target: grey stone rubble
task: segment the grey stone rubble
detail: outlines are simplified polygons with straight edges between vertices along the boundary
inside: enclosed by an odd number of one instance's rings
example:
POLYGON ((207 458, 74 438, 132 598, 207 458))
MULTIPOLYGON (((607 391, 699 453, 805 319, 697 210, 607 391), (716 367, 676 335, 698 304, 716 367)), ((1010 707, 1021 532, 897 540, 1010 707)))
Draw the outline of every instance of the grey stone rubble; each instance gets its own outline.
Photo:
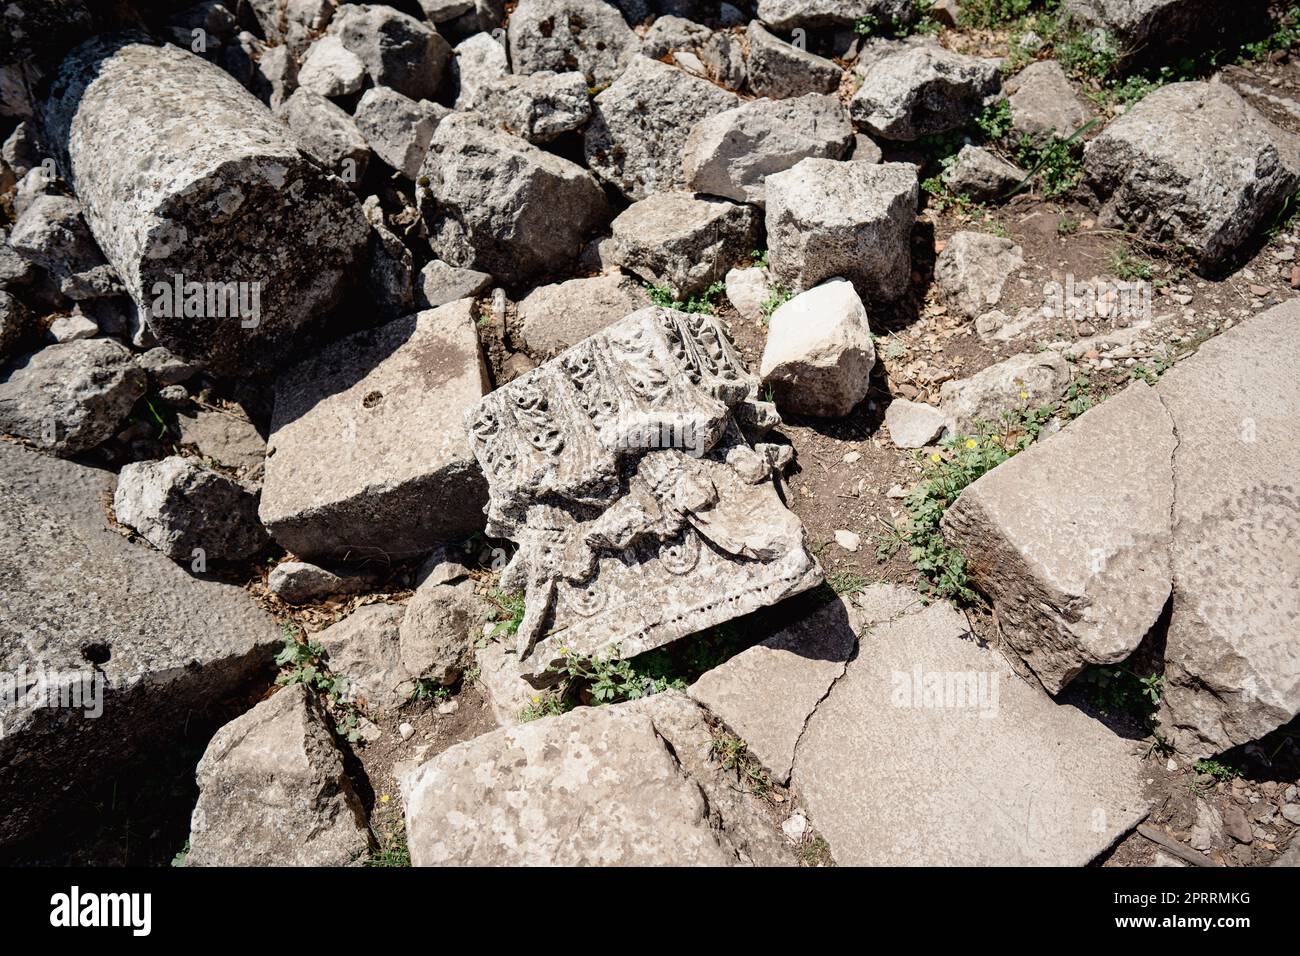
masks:
POLYGON ((941 410, 931 405, 911 401, 904 398, 894 397, 886 410, 885 421, 892 443, 899 448, 912 449, 925 447, 935 441, 946 430, 947 418, 941 410))
POLYGON ((853 122, 868 133, 890 140, 914 140, 924 136, 946 132, 966 124, 972 115, 978 115, 986 100, 998 91, 1000 84, 996 62, 954 53, 936 45, 920 45, 880 58, 867 68, 849 106, 853 122))
POLYGON ((206 560, 234 561, 252 556, 269 542, 257 516, 258 495, 235 480, 184 456, 171 456, 160 461, 127 463, 121 470, 114 496, 114 515, 120 523, 132 529, 167 556, 187 564, 200 554, 206 560))
POLYGON ((328 35, 339 39, 342 45, 362 62, 367 75, 375 86, 385 86, 413 99, 431 99, 435 97, 452 53, 451 45, 431 26, 384 4, 345 4, 339 6, 328 26, 328 35))
POLYGON ((747 71, 750 90, 757 96, 776 99, 800 96, 811 93, 831 94, 839 87, 843 72, 835 63, 787 43, 770 33, 757 21, 751 21, 746 33, 748 48, 747 71))
POLYGON ((664 288, 677 300, 684 300, 723 278, 734 263, 747 255, 757 242, 759 233, 757 216, 751 206, 681 192, 664 192, 654 194, 631 205, 611 223, 613 241, 610 260, 652 285, 664 288))
POLYGON ((1174 83, 1152 92, 1115 120, 1086 146, 1085 169, 1087 183, 1105 202, 1100 220, 1160 241, 1175 241, 1188 249, 1202 272, 1212 274, 1223 270, 1238 251, 1275 214, 1300 183, 1300 139, 1273 126, 1230 87, 1219 81, 1174 83))
POLYGON ((444 108, 424 100, 417 101, 385 87, 375 87, 366 91, 358 103, 354 117, 358 129, 378 157, 411 181, 417 177, 438 123, 448 112, 444 108))
POLYGON ((639 47, 639 39, 615 7, 597 0, 521 0, 510 19, 507 29, 511 65, 516 73, 527 74, 545 70, 559 72, 577 68, 593 84, 609 84, 622 72, 639 47))
POLYGON ((687 186, 698 192, 764 206, 764 180, 769 174, 780 172, 809 157, 843 159, 853 142, 853 132, 844 110, 835 98, 818 93, 786 100, 755 100, 697 122, 685 143, 682 161, 687 186))
POLYGON ((278 564, 268 573, 267 584, 268 590, 286 603, 291 605, 304 604, 330 596, 364 592, 375 584, 374 575, 361 571, 344 571, 340 573, 306 562, 296 561, 286 561, 278 564))
POLYGON ((839 417, 847 415, 866 395, 876 355, 866 309, 850 282, 836 277, 787 301, 772 313, 760 371, 765 386, 771 389, 779 410, 817 417, 839 417))
POLYGON ((280 357, 298 328, 335 301, 364 248, 366 227, 359 208, 344 184, 305 159, 265 107, 221 70, 180 49, 98 38, 80 47, 64 61, 44 110, 44 124, 63 149, 59 165, 85 207, 91 231, 121 277, 154 336, 173 352, 215 370, 245 374, 280 357), (255 316, 248 308, 188 317, 182 303, 161 306, 158 289, 173 290, 176 276, 184 283, 242 283, 260 294, 255 316), (239 245, 227 242, 232 221, 242 233, 239 245))
POLYGON ((482 526, 483 480, 457 422, 487 389, 486 375, 475 332, 471 300, 464 300, 351 335, 282 373, 277 382, 274 414, 267 449, 266 472, 259 512, 266 529, 286 549, 306 559, 417 555, 444 541, 466 535, 482 526))
POLYGON ((1005 82, 1004 89, 1008 96, 1014 134, 1026 136, 1039 145, 1045 145, 1053 139, 1066 139, 1085 126, 1090 118, 1088 110, 1079 99, 1060 64, 1052 59, 1034 62, 1005 82))
POLYGON ((951 236, 935 262, 935 281, 942 296, 957 313, 973 319, 999 304, 1007 279, 1025 265, 1022 248, 1014 244, 1011 240, 986 233, 963 231, 951 236))
POLYGON ((39 691, 1 708, 5 732, 0 738, 0 782, 7 796, 0 814, 0 846, 37 837, 42 827, 58 820, 85 791, 87 766, 106 777, 140 770, 199 733, 238 714, 243 694, 265 690, 272 677, 271 659, 282 638, 271 617, 255 607, 240 587, 195 577, 152 549, 132 544, 107 525, 103 504, 112 489, 112 473, 62 461, 7 443, 0 443, 0 536, 5 554, 26 556, 0 568, 0 672, 19 675, 20 668, 52 690, 69 681, 101 681, 99 691, 78 683, 86 709, 48 708, 39 691), (97 708, 95 693, 103 713, 88 719, 97 708))
POLYGON ((489 486, 487 534, 516 541, 520 548, 502 573, 501 587, 525 594, 526 613, 518 630, 516 652, 523 671, 538 677, 565 651, 600 656, 615 647, 629 657, 817 585, 822 572, 805 547, 803 526, 781 503, 771 479, 771 465, 743 438, 736 419, 775 421, 775 412, 757 402, 757 381, 746 372, 725 333, 711 317, 651 308, 640 310, 488 396, 466 416, 472 444, 489 486))
POLYGON ((523 76, 506 76, 482 84, 475 91, 468 107, 483 114, 510 132, 536 144, 547 143, 566 133, 580 130, 590 118, 591 108, 586 77, 577 72, 553 73, 547 70, 523 76))
POLYGON ((303 684, 286 687, 221 729, 212 739, 197 769, 200 796, 193 812, 186 866, 341 866, 363 859, 373 844, 361 803, 344 771, 343 761, 320 704, 303 684))
POLYGON ((556 284, 537 287, 518 304, 519 335, 529 352, 540 359, 550 358, 650 303, 642 284, 618 272, 600 276, 572 279, 556 284))
POLYGON ((960 150, 955 161, 941 174, 942 182, 955 193, 967 196, 977 201, 991 201, 1008 196, 1028 176, 1027 172, 1000 158, 985 148, 967 144, 960 150))
POLYGON ((985 369, 966 379, 946 382, 940 388, 941 409, 947 417, 949 431, 961 435, 973 435, 983 428, 1001 431, 1005 429, 1005 415, 1054 404, 1065 392, 1075 376, 1070 365, 1059 353, 1049 352, 1021 353, 985 369))

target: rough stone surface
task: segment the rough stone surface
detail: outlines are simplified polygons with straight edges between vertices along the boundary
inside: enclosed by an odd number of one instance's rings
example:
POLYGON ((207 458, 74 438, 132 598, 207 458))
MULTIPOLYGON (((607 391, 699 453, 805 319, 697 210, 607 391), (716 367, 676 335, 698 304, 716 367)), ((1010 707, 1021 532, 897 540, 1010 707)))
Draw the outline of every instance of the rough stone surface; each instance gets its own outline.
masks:
POLYGON ((1052 404, 1063 395, 1073 377, 1070 364, 1056 352, 1047 351, 1035 354, 1021 353, 987 368, 966 379, 946 382, 940 387, 940 405, 948 419, 950 432, 957 434, 974 434, 982 424, 1003 428, 1003 414, 1052 404))
POLYGON ((185 866, 343 866, 364 857, 372 844, 363 809, 345 773, 341 756, 319 704, 302 684, 289 685, 221 729, 212 740, 197 769, 200 797, 191 818, 190 847, 185 866))
POLYGON ((1108 45, 1118 54, 1118 67, 1123 70, 1166 63, 1177 63, 1180 58, 1209 51, 1226 49, 1241 26, 1261 27, 1265 3, 1255 0, 1224 4, 1218 0, 1066 0, 1061 11, 1079 29, 1101 29, 1106 32, 1108 45))
POLYGON ((581 129, 591 116, 591 106, 586 77, 578 72, 555 73, 544 71, 522 76, 507 76, 481 85, 475 92, 469 108, 476 110, 511 133, 536 144, 547 143, 566 133, 581 129))
POLYGON ((285 603, 293 605, 307 604, 330 596, 363 592, 374 584, 373 576, 363 572, 350 572, 338 573, 307 562, 295 561, 285 561, 275 566, 267 576, 267 589, 285 603))
POLYGON ((439 258, 454 266, 486 271, 504 282, 521 281, 563 268, 577 257, 583 237, 604 221, 608 211, 605 196, 590 173, 573 163, 500 130, 487 128, 473 115, 455 114, 438 125, 419 180, 423 206, 427 196, 433 208, 427 213, 433 249, 439 258))
MULTIPOLYGON (((1039 690, 1021 681, 998 654, 972 640, 964 617, 949 605, 938 603, 891 614, 870 625, 859 635, 860 650, 810 718, 796 752, 791 784, 803 797, 810 821, 826 839, 841 866, 900 865, 1086 865, 1145 817, 1140 760, 1131 754, 1131 744, 1073 706, 1057 705, 1039 690)), ((896 605, 916 604, 921 596, 894 588, 896 605)))
POLYGON ((778 409, 815 417, 844 417, 865 397, 876 356, 866 311, 852 284, 845 279, 832 279, 789 300, 772 313, 759 371, 765 386, 772 389, 778 409))
POLYGON ((456 81, 457 96, 456 109, 467 108, 481 86, 511 74, 505 45, 489 33, 478 33, 464 40, 456 46, 451 69, 456 81))
POLYGON ((826 27, 851 26, 863 16, 873 16, 886 23, 891 17, 905 21, 911 20, 913 0, 759 0, 757 7, 758 19, 776 29, 786 31, 801 27, 826 27))
POLYGON ((397 235, 389 229, 378 196, 370 196, 362 206, 373 231, 366 278, 367 292, 377 314, 384 319, 391 319, 411 313, 415 308, 414 271, 414 259, 410 251, 397 235))
POLYGON ((312 38, 319 35, 330 23, 336 8, 334 0, 245 0, 262 33, 271 44, 283 44, 296 55, 301 55, 309 46, 312 38))
POLYGON ((436 556, 422 571, 416 590, 408 603, 400 628, 400 659, 411 678, 434 681, 446 687, 454 684, 473 660, 473 641, 480 636, 485 608, 475 595, 473 580, 446 580, 446 575, 431 573, 436 556))
POLYGON ((1173 241, 1188 247, 1200 271, 1212 274, 1222 270, 1260 227, 1269 222, 1300 183, 1296 140, 1276 128, 1226 84, 1193 82, 1168 85, 1144 97, 1088 144, 1085 154, 1085 180, 1105 201, 1100 221, 1161 241, 1173 241))
POLYGON ((246 706, 239 698, 270 685, 272 657, 281 640, 273 618, 256 608, 241 587, 193 577, 153 549, 133 544, 107 525, 103 505, 112 488, 113 474, 54 459, 12 444, 0 443, 0 558, 0 672, 17 675, 23 666, 33 678, 40 669, 51 682, 78 675, 102 674, 102 715, 87 719, 85 709, 49 708, 29 699, 0 704, 0 787, 7 796, 0 807, 0 846, 31 838, 86 794, 88 766, 104 779, 138 769, 175 747, 194 742, 246 706))
POLYGON ((198 408, 191 410, 182 410, 177 413, 176 422, 180 430, 180 445, 193 450, 201 459, 211 459, 235 471, 242 480, 247 481, 260 478, 266 454, 266 441, 257 429, 246 417, 224 410, 198 408))
POLYGON ((762 206, 765 200, 764 179, 771 173, 782 172, 808 157, 844 159, 853 143, 853 131, 837 98, 816 93, 785 100, 757 99, 698 122, 686 140, 682 160, 687 187, 697 192, 762 206))
POLYGON ((881 58, 867 67, 860 86, 851 99, 849 109, 854 123, 867 132, 886 139, 911 141, 924 136, 942 133, 964 126, 979 113, 987 97, 997 92, 1000 84, 997 61, 958 54, 937 46, 928 44, 911 47, 881 58))
POLYGON ((737 267, 728 271, 724 279, 727 299, 742 317, 750 321, 758 321, 762 319, 762 306, 772 298, 773 292, 764 269, 755 266, 743 268, 737 267))
POLYGON ((861 625, 849 600, 833 600, 701 676, 689 689, 689 695, 726 723, 778 783, 787 784, 793 767, 796 748, 809 718, 843 671, 857 647, 856 629, 861 625))
POLYGON ((330 673, 346 679, 345 697, 368 712, 384 712, 396 710, 409 698, 415 686, 402 665, 399 629, 407 610, 400 605, 378 603, 359 607, 345 618, 311 636, 311 640, 321 645, 327 652, 330 673))
POLYGON ((526 613, 516 636, 517 652, 526 671, 537 676, 567 650, 590 656, 608 653, 616 644, 628 658, 819 584, 821 571, 806 550, 802 525, 781 503, 771 477, 771 465, 740 436, 733 413, 748 421, 776 419, 770 405, 755 402, 759 382, 746 372, 721 327, 711 317, 650 307, 639 311, 485 397, 467 416, 472 445, 489 483, 488 535, 518 541, 519 548, 500 578, 504 590, 526 593, 526 613))
POLYGON ((944 539, 965 554, 970 577, 993 601, 1001 634, 1050 692, 1056 695, 1088 664, 1117 664, 1127 659, 1161 615, 1170 592, 1169 548, 1174 490, 1171 464, 1175 443, 1173 425, 1154 389, 1138 381, 1047 439, 1033 445, 967 487, 942 518, 944 539))
POLYGON ((775 280, 794 290, 808 289, 826 279, 837 276, 851 280, 863 298, 895 300, 905 293, 911 276, 910 237, 916 214, 919 189, 915 167, 905 163, 871 164, 807 158, 790 169, 767 177, 766 229, 769 253, 769 271, 775 280))
POLYGON ((924 447, 936 440, 945 428, 946 418, 943 412, 934 406, 895 397, 886 410, 885 420, 892 443, 898 448, 911 449, 924 447))
POLYGON ((21 348, 24 341, 30 334, 34 327, 33 318, 27 308, 9 292, 0 289, 0 363, 7 363, 10 357, 21 348))
POLYGON ((954 163, 941 174, 942 181, 955 193, 966 196, 977 201, 991 201, 1004 197, 1028 176, 1027 172, 997 156, 985 148, 967 144, 960 150, 954 163))
POLYGON ((374 85, 388 87, 413 99, 433 99, 438 91, 447 65, 452 56, 452 49, 433 27, 387 5, 347 4, 340 6, 330 22, 327 34, 337 37, 347 49, 359 58, 374 85))
POLYGON ((209 560, 239 560, 254 554, 268 542, 257 517, 257 494, 236 481, 184 456, 171 456, 160 461, 132 462, 121 468, 112 506, 116 518, 170 558, 189 564, 198 549, 209 560))
POLYGON ((682 192, 666 192, 655 194, 632 204, 610 224, 614 240, 611 260, 651 284, 665 288, 678 300, 683 300, 722 279, 735 262, 748 255, 758 241, 758 222, 754 210, 749 206, 682 192))
POLYGON ((148 386, 145 374, 133 361, 129 350, 110 339, 88 339, 53 345, 17 358, 0 373, 0 431, 32 440, 55 456, 69 457, 94 448, 111 437, 148 386))
POLYGON ((469 453, 460 420, 488 387, 469 300, 404 318, 345 338, 282 373, 277 383, 260 514, 263 524, 283 547, 306 559, 368 555, 413 556, 482 527, 483 481, 469 453))
POLYGON ((584 74, 592 85, 608 84, 619 76, 639 47, 639 39, 615 7, 597 0, 521 0, 510 17, 507 30, 511 62, 515 73, 526 74, 545 70, 560 72, 576 69, 584 74))
POLYGON ((37 195, 22 211, 9 236, 9 245, 21 255, 59 280, 94 269, 105 261, 85 221, 83 207, 76 200, 57 194, 37 195))
POLYGON ((642 199, 653 193, 683 188, 682 153, 692 126, 707 117, 739 105, 737 95, 669 65, 637 55, 625 71, 613 84, 593 98, 593 115, 584 133, 584 149, 587 165, 599 179, 617 188, 631 200, 642 199))
POLYGON ((750 90, 757 96, 776 99, 801 96, 810 93, 832 94, 839 86, 843 71, 834 62, 800 49, 772 35, 757 21, 751 21, 746 33, 748 48, 747 70, 750 90))
POLYGON ((953 234, 935 262, 934 276, 940 292, 954 311, 973 319, 1001 302, 1002 291, 1007 279, 1025 265, 1022 249, 1010 240, 986 233, 964 231, 953 234))
POLYGON ((1004 88, 1009 100, 1013 132, 1019 136, 1027 136, 1038 145, 1045 145, 1053 139, 1068 139, 1089 120, 1089 111, 1079 99, 1060 64, 1054 60, 1042 60, 1033 63, 1006 81, 1004 88))
POLYGON ((572 279, 561 283, 536 288, 518 304, 518 313, 523 341, 529 352, 539 358, 548 358, 572 346, 650 303, 642 284, 616 272, 596 277, 572 279))
POLYGON ((432 309, 462 299, 476 296, 484 291, 493 280, 490 274, 469 269, 460 269, 438 260, 432 260, 422 268, 416 284, 416 301, 421 309, 432 309))
POLYGON ((313 42, 303 60, 297 77, 299 88, 324 97, 340 97, 361 91, 366 79, 366 67, 360 58, 346 47, 338 36, 326 35, 313 42))
POLYGON ((289 135, 256 98, 218 68, 178 48, 126 43, 108 38, 85 43, 64 62, 44 110, 45 124, 67 148, 59 161, 85 207, 87 220, 106 257, 116 268, 156 339, 174 352, 222 373, 244 374, 280 359, 297 328, 334 303, 366 245, 366 223, 346 185, 303 157, 289 135), (200 317, 157 308, 156 283, 172 284, 178 274, 188 283, 259 283, 260 301, 253 326, 248 316, 205 307, 200 317))
POLYGON ((1262 736, 1300 713, 1300 661, 1295 641, 1300 629, 1300 548, 1300 496, 1295 475, 1296 443, 1294 425, 1300 402, 1294 370, 1300 357, 1300 308, 1294 300, 1255 316, 1201 346, 1198 353, 1165 374, 1156 389, 1173 420, 1178 442, 1174 455, 1173 609, 1166 645, 1165 690, 1158 718, 1162 733, 1188 756, 1206 757, 1262 736))
POLYGON ((427 101, 417 101, 384 87, 376 87, 366 91, 356 107, 355 124, 377 156, 409 180, 416 180, 437 126, 446 113, 446 109, 427 101))
POLYGON ((726 865, 736 861, 708 822, 708 808, 698 786, 683 775, 680 765, 648 716, 617 707, 586 708, 512 728, 504 728, 450 748, 420 768, 411 780, 406 808, 407 835, 414 866, 465 865, 726 865))
POLYGON ((276 112, 277 117, 284 121, 305 151, 333 173, 355 188, 363 179, 371 157, 369 144, 350 115, 324 96, 304 86, 287 99, 276 112))

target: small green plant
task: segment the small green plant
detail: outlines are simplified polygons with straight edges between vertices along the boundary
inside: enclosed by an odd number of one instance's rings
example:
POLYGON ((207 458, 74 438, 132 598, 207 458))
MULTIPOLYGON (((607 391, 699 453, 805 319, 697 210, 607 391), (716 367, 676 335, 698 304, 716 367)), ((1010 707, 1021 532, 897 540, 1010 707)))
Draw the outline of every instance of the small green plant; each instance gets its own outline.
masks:
POLYGON ((879 18, 870 14, 859 17, 855 22, 853 27, 855 34, 865 37, 876 35, 880 29, 880 22, 879 18))
POLYGON ((1140 675, 1122 665, 1091 667, 1080 674, 1077 680, 1090 703, 1103 713, 1110 714, 1126 713, 1139 720, 1149 721, 1159 704, 1163 693, 1164 679, 1162 675, 1140 675))
POLYGON ((718 280, 701 292, 690 296, 685 301, 676 299, 672 291, 666 287, 648 284, 644 287, 653 305, 690 313, 715 314, 718 300, 725 292, 725 283, 718 280))
POLYGON ((175 854, 170 863, 171 867, 183 867, 185 863, 191 848, 190 840, 187 838, 180 851, 175 854))
POLYGON ((1129 373, 1132 378, 1140 379, 1153 386, 1158 382, 1159 378, 1166 371, 1174 365, 1171 361, 1157 355, 1149 364, 1139 363, 1130 368, 1129 373))
POLYGON ((1082 178, 1083 170, 1082 146, 1078 138, 1093 124, 1089 124, 1068 139, 1053 139, 1045 144, 1037 143, 1027 135, 1021 137, 1014 149, 1016 161, 1029 170, 1027 181, 1037 176, 1041 185, 1044 196, 1048 198, 1061 197, 1073 191, 1082 178))
POLYGON ((767 324, 774 312, 793 297, 793 293, 780 284, 773 284, 770 295, 761 303, 760 308, 763 323, 767 324))
POLYGON ((833 865, 829 843, 822 836, 815 836, 814 838, 803 843, 799 846, 798 851, 802 865, 809 867, 829 866, 833 865))
POLYGON ((1198 759, 1193 765, 1194 771, 1199 774, 1207 774, 1222 782, 1228 782, 1235 778, 1243 776, 1241 771, 1231 766, 1214 759, 1198 759))
POLYGON ((1119 54, 1116 42, 1105 30, 1097 30, 1078 32, 1066 32, 1064 36, 1058 36, 1054 43, 1055 56, 1065 70, 1077 79, 1101 84, 1113 74, 1119 61, 1119 54))
POLYGON ((1277 19, 1275 31, 1262 40, 1246 44, 1241 48, 1244 58, 1256 60, 1265 58, 1272 52, 1290 49, 1300 44, 1300 6, 1291 6, 1277 19))
POLYGON ((738 782, 746 792, 759 796, 765 796, 772 791, 771 781, 759 763, 749 751, 746 743, 734 735, 723 733, 715 737, 711 749, 711 758, 721 764, 723 769, 735 774, 738 782))
POLYGON ((442 703, 450 699, 452 695, 450 689, 435 680, 425 678, 417 680, 408 699, 413 702, 442 703))
POLYGON ((767 269, 768 264, 768 259, 769 251, 765 249, 761 250, 755 249, 751 251, 751 258, 755 267, 767 269))
POLYGON ((1010 234, 1006 228, 1000 222, 990 219, 985 222, 989 232, 993 235, 999 238, 1006 239, 1010 239, 1010 234))
POLYGON ((686 685, 681 679, 641 669, 630 660, 622 658, 616 646, 609 655, 602 657, 586 657, 570 650, 557 670, 568 686, 584 685, 589 689, 593 702, 598 705, 647 697, 671 688, 684 689, 686 685))
POLYGON ((559 693, 552 691, 548 691, 533 696, 530 702, 519 712, 519 719, 523 722, 529 722, 549 716, 556 716, 567 712, 572 709, 573 704, 569 702, 559 693))
POLYGON ((852 596, 866 589, 870 582, 864 575, 853 571, 837 571, 828 575, 826 579, 827 585, 836 596, 852 596))
POLYGON ((387 840, 381 839, 376 835, 378 849, 371 853, 364 863, 366 867, 386 868, 393 867, 411 867, 411 858, 404 827, 402 828, 390 835, 387 840))
POLYGON ((489 594, 489 598, 495 606, 494 618, 497 622, 490 633, 490 639, 494 640, 503 636, 510 637, 516 634, 523 621, 526 611, 524 595, 518 594, 510 594, 500 589, 493 589, 489 594))
POLYGON ((958 17, 958 26, 991 29, 1005 26, 1025 16, 1035 5, 1038 0, 963 0, 958 17))
POLYGON ((1010 103, 1008 99, 1002 97, 986 107, 977 119, 976 124, 987 139, 992 142, 998 142, 1004 139, 1010 132, 1013 124, 1010 103))
POLYGON ((1080 221, 1067 215, 1062 217, 1057 226, 1057 234, 1064 237, 1074 235, 1080 230, 1080 221))
POLYGON ((1110 256, 1108 267, 1111 273, 1117 278, 1123 281, 1144 280, 1151 280, 1154 275, 1154 266, 1152 262, 1137 255, 1132 248, 1126 246, 1115 249, 1110 256))
POLYGON ((1095 398, 1092 392, 1091 381, 1087 375, 1080 375, 1072 383, 1067 390, 1063 399, 1062 418, 1071 419, 1080 416, 1090 409, 1095 403, 1095 398))
POLYGON ((276 683, 285 686, 301 683, 313 690, 336 696, 342 691, 338 679, 334 678, 323 665, 326 652, 323 646, 302 636, 299 628, 289 622, 283 622, 281 626, 283 645, 274 662, 283 669, 277 677, 276 683))

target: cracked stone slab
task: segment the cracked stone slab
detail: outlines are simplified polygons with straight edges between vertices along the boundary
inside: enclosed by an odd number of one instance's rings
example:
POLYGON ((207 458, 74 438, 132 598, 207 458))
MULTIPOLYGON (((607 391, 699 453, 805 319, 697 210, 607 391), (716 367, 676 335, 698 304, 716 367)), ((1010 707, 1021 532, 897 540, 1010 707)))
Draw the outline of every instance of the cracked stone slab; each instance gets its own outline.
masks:
POLYGON ((516 541, 520 547, 502 574, 501 587, 525 594, 526 611, 515 648, 527 673, 536 680, 568 651, 589 655, 617 652, 627 658, 768 605, 821 583, 821 570, 807 550, 803 525, 779 500, 768 459, 753 450, 739 425, 777 420, 773 406, 757 400, 758 381, 745 368, 722 327, 712 317, 653 307, 639 310, 487 396, 466 414, 471 443, 489 485, 487 534, 516 541))
POLYGON ((619 706, 585 708, 519 726, 503 728, 450 748, 422 766, 409 780, 405 821, 414 866, 465 865, 728 865, 737 861, 709 823, 709 808, 699 786, 689 779, 650 716, 619 706))
POLYGON ((1172 465, 1175 443, 1173 424, 1154 389, 1136 381, 1051 437, 1026 449, 967 487, 944 515, 941 526, 945 540, 965 554, 969 576, 992 599, 1001 633, 1052 695, 1058 693, 1088 664, 1115 664, 1127 659, 1159 618, 1170 594, 1169 550, 1174 492, 1172 465))
POLYGON ((808 719, 835 681, 843 674, 846 662, 857 647, 858 611, 847 599, 841 598, 827 602, 806 616, 702 675, 689 689, 688 694, 724 721, 744 742, 777 783, 788 783, 793 765, 796 746, 808 719))
POLYGON ((797 749, 791 783, 802 796, 811 822, 828 841, 839 865, 1086 865, 1145 817, 1139 761, 1130 751, 1132 745, 1072 706, 1060 705, 1017 677, 998 652, 977 644, 962 615, 949 605, 937 603, 897 613, 922 598, 898 588, 894 614, 862 632, 859 651, 813 715, 797 749))
POLYGON ((1294 371, 1300 362, 1300 300, 1295 299, 1246 320, 1201 346, 1200 350, 1164 375, 1156 390, 1172 418, 1178 440, 1174 458, 1173 610, 1166 645, 1165 693, 1158 719, 1163 732, 1188 756, 1204 757, 1255 739, 1292 719, 1300 710, 1300 510, 1300 488, 1294 463, 1300 459, 1295 424, 1300 416, 1300 387, 1294 371))
POLYGON ((152 548, 128 540, 108 526, 104 509, 112 493, 113 473, 54 459, 9 443, 0 443, 0 674, 39 673, 49 681, 102 680, 102 712, 90 718, 94 708, 44 707, 41 697, 0 702, 0 847, 32 837, 86 793, 88 767, 104 779, 148 764, 155 756, 225 722, 247 706, 245 695, 262 693, 273 677, 272 656, 283 641, 272 617, 256 607, 241 587, 195 577, 152 548))

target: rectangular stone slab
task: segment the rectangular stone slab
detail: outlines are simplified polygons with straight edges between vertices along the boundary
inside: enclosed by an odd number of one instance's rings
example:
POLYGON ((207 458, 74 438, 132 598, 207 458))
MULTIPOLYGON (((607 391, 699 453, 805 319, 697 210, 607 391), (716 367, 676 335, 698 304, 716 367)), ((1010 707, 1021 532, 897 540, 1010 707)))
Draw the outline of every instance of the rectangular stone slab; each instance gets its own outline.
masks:
POLYGON ((770 405, 756 401, 757 385, 714 318, 649 307, 628 316, 483 399, 466 417, 473 448, 489 484, 488 535, 516 540, 520 548, 501 578, 504 589, 525 592, 526 611, 516 647, 524 673, 541 684, 550 665, 572 652, 586 656, 635 655, 776 602, 821 582, 821 570, 806 548, 803 525, 779 500, 767 456, 755 451, 740 432, 735 411, 747 421, 776 417, 770 405))
POLYGON ((962 615, 947 604, 934 604, 879 622, 862 633, 859 652, 810 719, 795 756, 792 786, 802 797, 811 823, 826 837, 838 865, 980 866, 1085 865, 1141 821, 1147 812, 1140 782, 1140 760, 1130 752, 1133 745, 1072 706, 1059 705, 1015 675, 1001 654, 977 644, 962 615))

